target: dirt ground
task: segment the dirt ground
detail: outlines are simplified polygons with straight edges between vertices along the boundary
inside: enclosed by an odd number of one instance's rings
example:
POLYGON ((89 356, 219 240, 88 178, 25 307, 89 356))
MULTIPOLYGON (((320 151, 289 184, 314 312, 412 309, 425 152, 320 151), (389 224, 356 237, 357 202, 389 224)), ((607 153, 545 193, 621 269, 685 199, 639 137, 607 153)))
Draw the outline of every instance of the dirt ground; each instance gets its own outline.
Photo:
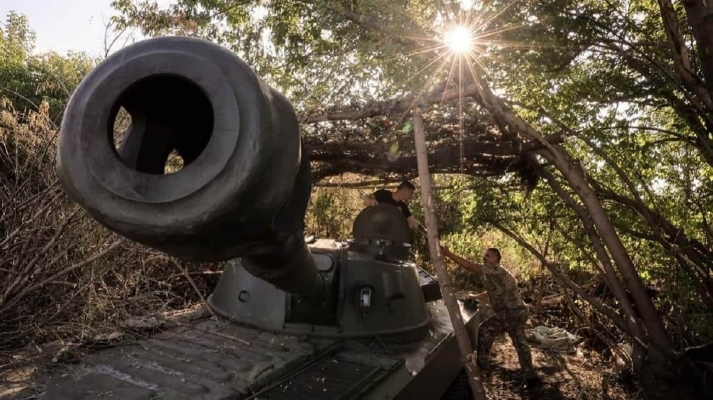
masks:
POLYGON ((522 378, 516 353, 508 337, 504 335, 495 340, 493 347, 492 358, 493 369, 491 374, 484 379, 486 391, 490 399, 534 399, 547 400, 570 399, 582 400, 605 399, 615 400, 643 398, 626 371, 616 372, 613 363, 605 361, 596 353, 581 348, 576 354, 565 354, 531 347, 535 368, 543 383, 540 388, 529 392, 521 388, 522 378))

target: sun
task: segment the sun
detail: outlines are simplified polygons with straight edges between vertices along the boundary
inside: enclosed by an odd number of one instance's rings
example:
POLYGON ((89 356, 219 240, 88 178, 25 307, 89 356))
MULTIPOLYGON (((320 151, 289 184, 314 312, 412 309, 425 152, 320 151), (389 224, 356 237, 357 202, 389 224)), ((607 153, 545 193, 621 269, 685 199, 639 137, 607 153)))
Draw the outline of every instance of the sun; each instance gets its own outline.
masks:
POLYGON ((472 49, 474 39, 470 29, 461 25, 456 25, 447 32, 444 36, 444 42, 451 51, 458 54, 466 53, 472 49))

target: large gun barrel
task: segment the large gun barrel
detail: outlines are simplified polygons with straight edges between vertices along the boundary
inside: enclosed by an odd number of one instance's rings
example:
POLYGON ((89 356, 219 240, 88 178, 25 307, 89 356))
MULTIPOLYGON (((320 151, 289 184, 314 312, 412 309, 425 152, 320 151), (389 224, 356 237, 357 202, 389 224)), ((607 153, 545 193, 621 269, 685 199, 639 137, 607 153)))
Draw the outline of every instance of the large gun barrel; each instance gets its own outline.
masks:
POLYGON ((299 127, 293 107, 283 95, 267 85, 236 55, 208 41, 182 37, 164 37, 146 40, 127 47, 111 55, 86 76, 71 97, 62 122, 57 157, 58 174, 65 191, 105 227, 132 240, 185 260, 200 261, 217 261, 240 257, 249 272, 283 290, 310 300, 322 297, 324 283, 303 238, 303 222, 312 186, 309 160, 302 151, 299 127), (115 120, 122 107, 131 117, 131 126, 123 138, 114 138, 115 120), (175 173, 163 173, 170 153, 179 153, 184 167, 175 173))

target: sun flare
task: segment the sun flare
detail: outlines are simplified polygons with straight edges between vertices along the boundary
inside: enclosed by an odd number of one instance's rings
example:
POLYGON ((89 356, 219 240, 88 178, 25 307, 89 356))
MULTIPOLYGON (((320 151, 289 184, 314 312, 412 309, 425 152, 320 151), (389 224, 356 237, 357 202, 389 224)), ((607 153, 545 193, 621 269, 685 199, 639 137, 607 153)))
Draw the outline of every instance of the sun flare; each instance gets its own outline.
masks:
POLYGON ((465 26, 457 25, 450 29, 444 36, 444 42, 452 52, 460 54, 465 53, 471 50, 473 45, 473 36, 471 30, 465 26))

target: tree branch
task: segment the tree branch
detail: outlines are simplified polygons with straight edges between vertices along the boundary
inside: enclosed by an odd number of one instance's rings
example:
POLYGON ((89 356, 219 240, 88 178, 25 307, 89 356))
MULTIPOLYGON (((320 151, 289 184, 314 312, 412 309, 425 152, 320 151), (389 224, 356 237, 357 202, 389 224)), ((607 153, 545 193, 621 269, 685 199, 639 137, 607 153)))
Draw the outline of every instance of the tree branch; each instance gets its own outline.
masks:
POLYGON ((388 100, 370 102, 353 108, 342 106, 337 106, 331 107, 323 112, 308 113, 299 117, 299 120, 308 124, 327 121, 344 120, 355 120, 374 117, 377 116, 408 112, 414 105, 419 104, 425 110, 427 106, 447 101, 456 100, 461 96, 465 98, 470 97, 479 98, 478 93, 478 89, 474 83, 463 88, 462 94, 458 89, 444 90, 439 88, 427 94, 420 96, 409 95, 399 98, 388 100))
MULTIPOLYGON (((313 164, 313 174, 315 181, 347 172, 376 176, 385 173, 393 173, 405 176, 415 176, 417 168, 416 156, 409 154, 391 154, 384 148, 375 147, 367 144, 360 145, 352 144, 345 148, 336 143, 327 144, 316 138, 305 139, 305 148, 310 154, 310 159, 313 164)), ((509 144, 473 141, 465 143, 463 173, 475 176, 492 176, 510 172, 522 173, 521 155, 542 149, 542 144, 533 141, 527 142, 516 148, 509 144)), ((456 144, 449 144, 429 154, 430 167, 433 173, 461 173, 461 154, 456 144)), ((545 138, 550 143, 561 143, 564 139, 562 135, 552 135, 545 138)))
POLYGON ((605 279, 610 289, 620 303, 623 311, 626 316, 627 328, 626 332, 633 336, 643 340, 645 338, 645 334, 624 286, 616 274, 611 259, 597 230, 586 209, 564 190, 555 177, 541 168, 538 172, 549 184, 560 198, 571 208, 576 212, 583 224, 585 231, 589 237, 598 259, 601 262, 605 272, 605 279))
POLYGON ((713 5, 710 1, 698 0, 684 0, 683 2, 693 34, 700 58, 706 85, 709 92, 713 91, 713 5))
POLYGON ((660 10, 664 26, 670 45, 674 63, 674 69, 676 76, 690 91, 696 95, 709 112, 713 109, 713 103, 709 92, 703 87, 699 78, 692 72, 689 53, 684 40, 675 10, 670 0, 658 0, 660 10))

